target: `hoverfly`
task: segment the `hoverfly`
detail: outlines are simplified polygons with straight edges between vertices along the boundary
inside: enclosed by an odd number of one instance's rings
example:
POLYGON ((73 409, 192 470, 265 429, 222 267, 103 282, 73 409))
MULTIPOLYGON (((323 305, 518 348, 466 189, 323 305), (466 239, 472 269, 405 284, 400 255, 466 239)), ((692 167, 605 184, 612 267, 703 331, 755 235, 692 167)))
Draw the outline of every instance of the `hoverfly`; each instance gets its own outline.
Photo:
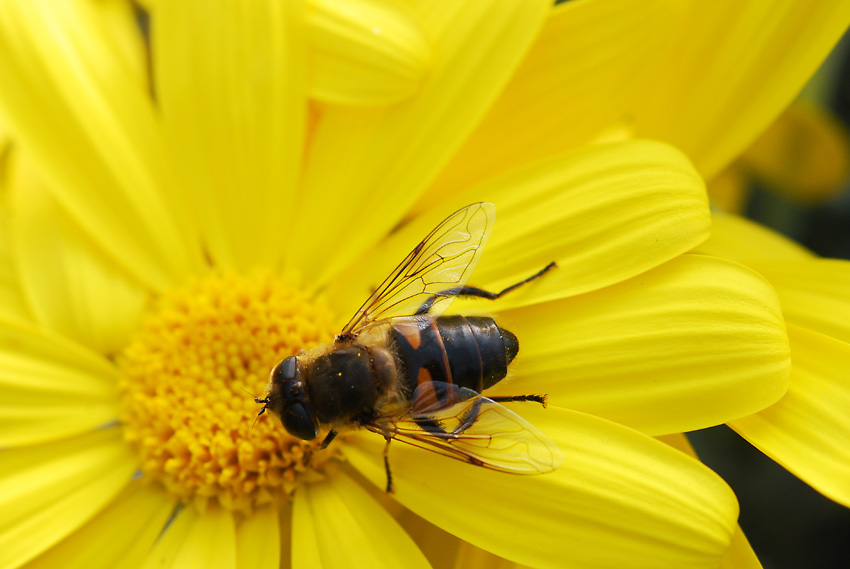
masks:
POLYGON ((487 316, 440 316, 456 296, 495 299, 539 277, 556 266, 554 262, 528 278, 496 293, 465 285, 481 255, 494 225, 495 205, 476 202, 451 214, 419 243, 356 312, 332 344, 322 345, 286 358, 273 368, 266 397, 255 401, 279 417, 289 433, 304 440, 314 440, 324 426, 330 428, 320 447, 325 449, 339 432, 363 427, 386 438, 383 456, 387 478, 386 492, 393 491, 388 456, 389 443, 394 439, 478 466, 509 473, 536 474, 553 471, 562 464, 562 452, 546 436, 500 402, 531 401, 545 405, 546 395, 527 395, 487 397, 480 393, 503 379, 519 348, 516 336, 487 316))

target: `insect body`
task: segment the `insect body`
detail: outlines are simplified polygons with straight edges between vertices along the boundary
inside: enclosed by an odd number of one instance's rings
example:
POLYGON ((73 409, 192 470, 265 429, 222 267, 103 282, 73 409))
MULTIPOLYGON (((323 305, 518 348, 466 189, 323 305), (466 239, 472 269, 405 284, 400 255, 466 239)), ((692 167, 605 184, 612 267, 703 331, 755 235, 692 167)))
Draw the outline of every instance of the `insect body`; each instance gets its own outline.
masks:
POLYGON ((552 262, 539 272, 497 294, 465 285, 490 235, 496 208, 490 203, 475 203, 455 212, 428 234, 359 309, 334 342, 284 359, 273 369, 267 397, 255 400, 280 418, 290 435, 313 441, 324 427, 329 429, 321 448, 326 447, 340 431, 361 427, 380 434, 388 441, 384 451, 388 493, 393 488, 387 453, 390 441, 396 439, 446 456, 499 471, 523 474, 548 473, 562 463, 561 451, 537 429, 499 403, 509 401, 534 401, 545 405, 545 395, 524 395, 488 398, 480 394, 503 379, 519 348, 517 337, 486 316, 440 316, 456 296, 496 298, 540 276, 555 266, 552 262))

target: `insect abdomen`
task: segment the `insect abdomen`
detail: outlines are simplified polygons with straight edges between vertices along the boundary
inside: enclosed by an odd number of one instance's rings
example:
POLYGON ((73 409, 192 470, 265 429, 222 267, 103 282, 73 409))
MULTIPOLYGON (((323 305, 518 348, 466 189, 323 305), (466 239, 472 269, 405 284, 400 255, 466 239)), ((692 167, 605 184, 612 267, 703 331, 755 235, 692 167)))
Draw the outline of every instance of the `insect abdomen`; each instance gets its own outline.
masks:
POLYGON ((439 381, 450 383, 480 392, 495 384, 506 376, 508 366, 517 354, 518 344, 516 337, 510 332, 498 326, 491 317, 442 316, 394 324, 391 329, 390 336, 406 373, 408 392, 412 392, 418 384, 429 381, 439 381))
POLYGON ((480 392, 490 387, 505 377, 507 373, 507 367, 516 355, 518 348, 516 337, 512 333, 497 326, 492 318, 482 317, 446 316, 437 318, 437 323, 450 367, 452 380, 455 384, 480 392))

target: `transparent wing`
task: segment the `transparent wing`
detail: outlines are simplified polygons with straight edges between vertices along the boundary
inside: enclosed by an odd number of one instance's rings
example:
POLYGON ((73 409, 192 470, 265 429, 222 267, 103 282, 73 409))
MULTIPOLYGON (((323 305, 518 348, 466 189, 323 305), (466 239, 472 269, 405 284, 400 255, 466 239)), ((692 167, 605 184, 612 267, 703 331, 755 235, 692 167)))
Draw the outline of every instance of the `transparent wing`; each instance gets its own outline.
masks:
POLYGON ((368 425, 367 429, 420 448, 475 465, 498 471, 517 474, 541 474, 556 470, 563 462, 563 455, 559 448, 545 435, 518 415, 505 407, 481 395, 470 392, 475 395, 447 408, 434 410, 429 409, 401 417, 386 417, 368 425), (433 430, 435 424, 441 427, 442 431, 433 430))
POLYGON ((356 312, 340 334, 340 338, 350 338, 357 335, 360 330, 376 321, 398 316, 408 316, 413 314, 429 299, 434 297, 429 313, 435 315, 442 313, 468 280, 478 261, 492 230, 495 217, 495 205, 483 202, 469 205, 457 211, 444 220, 417 245, 356 312))

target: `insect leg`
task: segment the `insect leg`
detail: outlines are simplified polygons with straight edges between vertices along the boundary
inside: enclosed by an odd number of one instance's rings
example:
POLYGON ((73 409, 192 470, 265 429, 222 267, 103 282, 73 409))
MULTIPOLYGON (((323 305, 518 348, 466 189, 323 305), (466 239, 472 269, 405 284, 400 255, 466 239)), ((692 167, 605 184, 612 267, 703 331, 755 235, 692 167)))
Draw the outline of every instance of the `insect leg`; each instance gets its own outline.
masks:
POLYGON ((425 417, 415 417, 413 420, 417 425, 425 431, 434 434, 443 434, 447 433, 447 432, 440 423, 440 422, 434 419, 425 417))
POLYGON ((385 446, 383 450, 383 454, 386 476, 387 480, 386 489, 386 493, 393 493, 392 484, 392 479, 391 470, 389 465, 388 454, 390 444, 392 437, 388 434, 384 435, 386 442, 385 446))
POLYGON ((488 399, 495 402, 513 402, 528 401, 540 403, 545 408, 547 404, 547 395, 541 395, 532 394, 528 395, 502 396, 488 396, 488 399))
POLYGON ((325 449, 332 441, 336 437, 338 433, 334 430, 330 430, 324 439, 320 446, 321 449, 325 449))
POLYGON ((450 434, 455 435, 462 433, 476 422, 478 418, 481 406, 486 399, 484 398, 478 398, 468 410, 464 412, 464 414, 457 428, 450 434))
POLYGON ((509 402, 528 401, 537 402, 545 406, 546 396, 536 395, 519 395, 515 396, 507 396, 483 397, 476 399, 472 406, 467 410, 464 413, 457 428, 449 434, 452 435, 458 435, 462 433, 472 426, 478 419, 481 407, 484 402, 488 400, 494 402, 509 402))
POLYGON ((471 286, 464 286, 459 289, 448 289, 432 295, 420 306, 415 315, 427 314, 437 299, 447 296, 464 296, 485 298, 491 300, 495 300, 527 283, 539 278, 549 271, 558 266, 553 260, 541 270, 527 278, 504 289, 497 293, 471 286))
POLYGON ((474 424, 478 419, 481 407, 484 401, 503 402, 512 402, 527 401, 538 402, 545 407, 546 403, 546 396, 536 395, 527 395, 484 397, 476 399, 470 408, 464 412, 459 425, 450 433, 444 430, 438 422, 432 419, 416 419, 416 423, 425 430, 434 433, 445 433, 451 436, 455 436, 464 432, 474 424))

